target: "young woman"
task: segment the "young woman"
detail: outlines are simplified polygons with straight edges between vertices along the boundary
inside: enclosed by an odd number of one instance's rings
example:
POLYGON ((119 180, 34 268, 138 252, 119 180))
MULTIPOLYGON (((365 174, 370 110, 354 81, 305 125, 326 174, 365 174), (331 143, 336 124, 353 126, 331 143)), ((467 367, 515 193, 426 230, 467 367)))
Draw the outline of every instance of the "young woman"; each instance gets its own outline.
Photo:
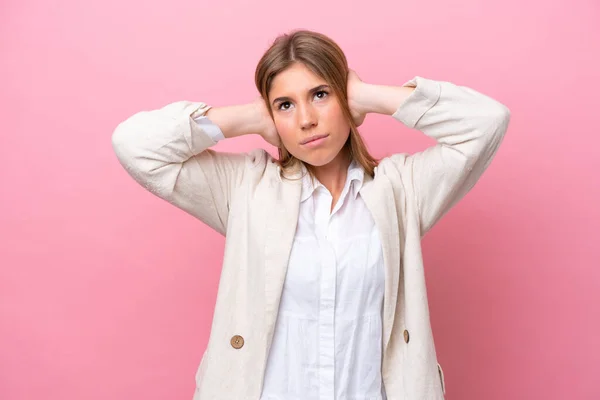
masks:
POLYGON ((400 87, 368 84, 349 68, 343 52, 331 39, 319 33, 302 30, 279 36, 258 63, 255 79, 260 96, 250 104, 214 108, 203 102, 179 101, 153 111, 138 112, 117 126, 112 137, 115 154, 130 175, 151 192, 191 214, 226 237, 225 252, 209 343, 196 373, 196 400, 334 400, 416 400, 443 399, 445 391, 443 372, 437 360, 429 315, 420 241, 424 234, 473 187, 492 159, 506 131, 511 116, 506 106, 468 87, 416 76, 400 87), (415 154, 398 153, 379 161, 370 155, 357 129, 368 113, 382 113, 437 140, 437 144, 415 154), (255 133, 280 149, 277 160, 261 149, 242 154, 216 152, 210 149, 218 140, 255 133))

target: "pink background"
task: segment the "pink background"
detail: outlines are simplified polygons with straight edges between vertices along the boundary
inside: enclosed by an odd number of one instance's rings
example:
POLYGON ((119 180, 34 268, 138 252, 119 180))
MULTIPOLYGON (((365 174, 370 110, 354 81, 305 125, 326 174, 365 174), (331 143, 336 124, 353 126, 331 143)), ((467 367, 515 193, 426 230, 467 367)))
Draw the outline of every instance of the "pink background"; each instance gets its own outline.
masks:
MULTIPOLYGON (((474 190, 430 232, 423 243, 433 328, 440 362, 445 372, 448 399, 600 399, 600 247, 597 230, 600 219, 600 132, 598 118, 600 111, 600 7, 596 1, 525 2, 513 0, 492 3, 472 0, 448 2, 371 1, 354 6, 346 2, 188 1, 107 1, 99 2, 2 1, 0 16, 0 95, 2 134, 0 150, 0 400, 40 399, 192 399, 195 371, 207 343, 225 240, 183 212, 144 191, 121 169, 111 148, 111 133, 118 123, 135 112, 183 99, 205 101, 215 106, 247 102, 259 95, 253 85, 254 66, 275 35, 296 28, 309 28, 328 34, 344 48, 351 65, 366 82, 399 85, 416 75, 470 86, 499 100, 512 110, 511 126, 496 159, 474 190)), ((385 116, 370 115, 361 130, 375 156, 422 149, 433 141, 385 116)), ((256 135, 220 143, 216 149, 245 151, 264 144, 256 135)))

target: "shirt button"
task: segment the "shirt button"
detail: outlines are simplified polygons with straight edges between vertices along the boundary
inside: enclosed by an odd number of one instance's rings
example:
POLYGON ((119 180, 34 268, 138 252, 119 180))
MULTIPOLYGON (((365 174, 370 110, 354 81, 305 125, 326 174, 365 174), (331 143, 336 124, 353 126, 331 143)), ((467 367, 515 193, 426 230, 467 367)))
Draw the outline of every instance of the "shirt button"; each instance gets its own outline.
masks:
POLYGON ((244 344, 244 340, 242 336, 238 335, 234 335, 231 339, 231 343, 232 347, 236 349, 240 349, 244 344))
POLYGON ((405 342, 408 343, 409 341, 409 334, 408 330, 404 330, 404 332, 403 333, 405 342))

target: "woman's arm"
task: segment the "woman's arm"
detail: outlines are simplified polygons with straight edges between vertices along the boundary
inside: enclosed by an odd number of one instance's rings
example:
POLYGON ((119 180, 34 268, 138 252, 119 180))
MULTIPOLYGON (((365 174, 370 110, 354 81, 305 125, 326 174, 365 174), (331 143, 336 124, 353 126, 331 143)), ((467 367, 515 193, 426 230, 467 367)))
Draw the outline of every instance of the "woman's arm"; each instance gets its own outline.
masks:
POLYGON ((253 102, 248 104, 211 108, 204 115, 219 127, 225 138, 228 138, 257 133, 263 137, 268 143, 277 146, 281 143, 273 121, 270 116, 266 107, 264 100, 259 96, 253 102))
POLYGON ((373 113, 392 115, 404 101, 415 89, 414 87, 381 85, 362 83, 359 95, 357 100, 362 108, 364 114, 373 113))
POLYGON ((435 139, 438 143, 421 152, 411 155, 404 153, 394 155, 390 158, 394 165, 412 184, 418 206, 422 236, 472 188, 491 162, 507 130, 510 119, 510 111, 506 106, 490 97, 470 88, 443 81, 437 81, 417 76, 399 87, 366 84, 361 85, 360 100, 363 112, 373 112, 391 115, 410 128, 416 129, 435 139))
POLYGON ((216 152, 208 148, 218 143, 205 126, 194 119, 210 116, 210 121, 218 126, 226 138, 253 133, 263 135, 270 130, 270 118, 265 120, 259 101, 244 105, 215 108, 201 102, 178 101, 155 110, 138 112, 119 124, 113 132, 112 143, 117 158, 127 172, 139 183, 149 191, 199 219, 225 236, 231 200, 246 170, 255 167, 264 161, 264 152, 256 151, 246 154, 216 152))

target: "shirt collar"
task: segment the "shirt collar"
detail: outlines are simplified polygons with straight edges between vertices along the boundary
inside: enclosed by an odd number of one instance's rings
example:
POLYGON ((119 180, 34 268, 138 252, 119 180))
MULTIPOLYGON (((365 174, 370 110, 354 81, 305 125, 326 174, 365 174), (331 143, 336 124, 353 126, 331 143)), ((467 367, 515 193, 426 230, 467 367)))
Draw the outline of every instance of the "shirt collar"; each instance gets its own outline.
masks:
MULTIPOLYGON (((364 170, 360 164, 354 159, 348 167, 346 182, 343 191, 346 190, 346 186, 350 185, 350 189, 355 200, 364 181, 364 170)), ((302 173, 302 183, 301 202, 303 202, 311 196, 317 188, 323 186, 315 177, 315 184, 314 186, 311 177, 303 163, 301 163, 302 173)))

